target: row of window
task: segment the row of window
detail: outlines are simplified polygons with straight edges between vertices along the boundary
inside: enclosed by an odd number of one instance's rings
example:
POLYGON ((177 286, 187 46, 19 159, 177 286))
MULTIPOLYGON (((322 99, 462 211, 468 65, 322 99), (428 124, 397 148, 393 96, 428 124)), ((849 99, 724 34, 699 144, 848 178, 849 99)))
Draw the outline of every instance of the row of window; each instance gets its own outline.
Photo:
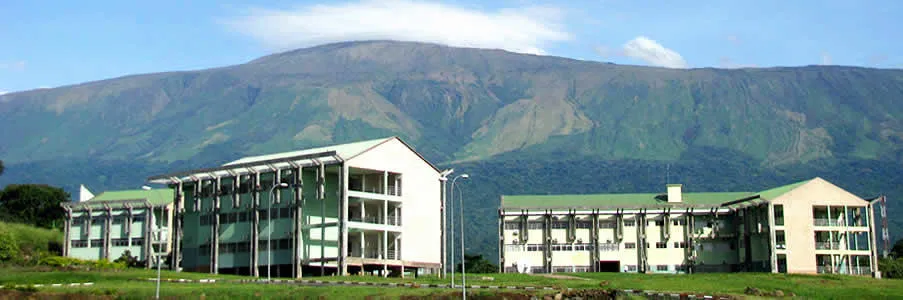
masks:
MULTIPOLYGON (((252 218, 251 212, 245 211, 240 212, 224 213, 220 213, 220 224, 230 224, 235 223, 250 222, 252 218)), ((282 207, 280 208, 274 208, 268 211, 272 214, 274 219, 287 218, 291 218, 292 208, 290 207, 282 207)), ((214 223, 215 214, 206 214, 199 217, 199 224, 202 226, 210 225, 214 223)), ((268 210, 267 209, 259 210, 259 215, 260 221, 265 221, 269 219, 267 214, 268 210)))
MULTIPOLYGON (((671 270, 669 269, 671 265, 664 264, 662 265, 656 265, 651 269, 654 269, 654 271, 661 272, 666 272, 671 270)), ((686 265, 679 264, 675 264, 674 266, 673 264, 674 271, 685 272, 687 269, 686 265)), ((637 270, 637 265, 625 265, 624 268, 627 272, 636 272, 637 270)))
MULTIPOLYGON (((569 221, 554 221, 550 223, 552 229, 569 229, 569 221)), ((543 221, 529 221, 527 224, 527 230, 539 230, 543 229, 543 221)), ((509 230, 520 230, 521 223, 516 221, 510 222, 511 221, 505 223, 504 229, 509 230)), ((592 228, 592 221, 577 221, 574 226, 578 229, 587 229, 592 228)), ((598 223, 599 228, 616 228, 616 221, 603 221, 598 223)), ((652 226, 653 223, 655 226, 664 227, 664 220, 647 220, 647 226, 652 226)), ((674 226, 685 226, 688 222, 684 219, 676 219, 671 221, 674 226)), ((624 220, 624 227, 632 227, 636 226, 636 220, 624 220)))
MULTIPOLYGON (((88 248, 90 244, 90 248, 98 248, 103 247, 103 239, 95 239, 91 240, 71 240, 72 248, 88 248)), ((111 245, 114 247, 118 247, 129 246, 129 239, 111 239, 111 245)), ((144 246, 144 238, 137 237, 131 239, 131 246, 144 246)))
MULTIPOLYGON (((112 223, 113 225, 125 224, 127 220, 127 216, 113 216, 112 223)), ((86 225, 89 218, 85 217, 77 217, 72 219, 73 225, 86 225)), ((107 216, 103 215, 91 218, 92 224, 102 224, 106 222, 107 216)), ((132 223, 144 222, 146 216, 142 215, 134 215, 132 218, 132 223)))
MULTIPOLYGON (((250 242, 234 242, 232 243, 222 243, 219 247, 219 253, 223 254, 238 253, 245 253, 250 252, 250 242)), ((272 250, 287 250, 292 248, 291 239, 280 239, 276 240, 272 240, 272 250)), ((199 248, 201 255, 206 255, 211 252, 211 244, 202 244, 199 248)), ((258 242, 258 251, 267 251, 268 247, 267 240, 262 240, 258 242)))

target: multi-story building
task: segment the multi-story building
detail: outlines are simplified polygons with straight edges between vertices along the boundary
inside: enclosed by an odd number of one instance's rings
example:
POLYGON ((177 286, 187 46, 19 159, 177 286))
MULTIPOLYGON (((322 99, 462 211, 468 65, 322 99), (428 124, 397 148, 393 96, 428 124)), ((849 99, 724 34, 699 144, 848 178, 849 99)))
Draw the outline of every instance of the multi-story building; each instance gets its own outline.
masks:
POLYGON ((173 191, 168 189, 107 191, 95 196, 82 185, 78 202, 63 203, 67 218, 64 227, 64 256, 90 260, 97 260, 101 259, 114 260, 122 256, 126 252, 142 261, 149 267, 157 261, 157 257, 165 256, 172 248, 167 234, 159 234, 171 226, 173 207, 173 191))
POLYGON ((314 275, 360 273, 396 274, 433 272, 440 268, 440 216, 441 186, 439 171, 399 138, 394 137, 304 150, 243 158, 217 167, 151 177, 150 182, 170 185, 175 191, 174 267, 192 271, 278 277, 300 277, 306 274, 314 275))
POLYGON ((661 273, 756 271, 790 273, 832 273, 881 276, 877 269, 873 200, 865 200, 820 178, 804 181, 760 192, 698 193, 682 193, 682 185, 667 185, 667 193, 637 194, 548 195, 502 196, 499 214, 499 235, 500 266, 503 272, 628 272, 661 273))

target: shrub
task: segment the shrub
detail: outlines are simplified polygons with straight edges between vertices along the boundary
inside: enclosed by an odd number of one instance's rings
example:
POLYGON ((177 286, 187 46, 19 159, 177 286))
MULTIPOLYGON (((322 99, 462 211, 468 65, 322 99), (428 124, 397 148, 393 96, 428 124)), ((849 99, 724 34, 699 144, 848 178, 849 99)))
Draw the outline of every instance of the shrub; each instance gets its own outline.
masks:
POLYGON ((903 278, 903 258, 891 259, 893 258, 887 258, 879 260, 879 270, 881 270, 883 278, 903 278))
POLYGON ((0 231, 0 261, 9 261, 18 259, 20 256, 20 250, 18 242, 14 235, 12 233, 5 231, 0 231))

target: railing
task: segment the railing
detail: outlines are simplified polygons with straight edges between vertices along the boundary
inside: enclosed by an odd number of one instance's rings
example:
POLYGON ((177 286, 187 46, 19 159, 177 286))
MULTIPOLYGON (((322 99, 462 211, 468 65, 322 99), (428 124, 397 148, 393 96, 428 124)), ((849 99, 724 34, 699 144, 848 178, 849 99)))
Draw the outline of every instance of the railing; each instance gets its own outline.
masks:
POLYGON ((840 249, 840 243, 838 242, 816 242, 814 247, 818 250, 836 250, 840 249))
POLYGON ((362 218, 359 216, 353 216, 349 218, 350 221, 355 222, 359 222, 375 224, 382 224, 382 219, 378 216, 366 216, 362 218))
POLYGON ((817 273, 822 274, 830 274, 834 273, 833 268, 830 266, 817 266, 817 273))
POLYGON ((817 226, 842 226, 843 222, 842 221, 831 219, 818 218, 814 219, 814 225, 817 226))
POLYGON ((388 216, 388 225, 399 226, 401 226, 401 219, 399 215, 391 214, 389 215, 388 216))
POLYGON ((853 275, 871 275, 871 268, 869 267, 863 267, 859 266, 861 267, 854 267, 850 268, 852 276, 853 275))
POLYGON ((602 252, 618 251, 619 249, 619 244, 615 243, 600 243, 599 246, 599 250, 602 252))
POLYGON ((390 260, 395 260, 396 258, 396 253, 395 249, 390 248, 387 254, 387 259, 390 260))

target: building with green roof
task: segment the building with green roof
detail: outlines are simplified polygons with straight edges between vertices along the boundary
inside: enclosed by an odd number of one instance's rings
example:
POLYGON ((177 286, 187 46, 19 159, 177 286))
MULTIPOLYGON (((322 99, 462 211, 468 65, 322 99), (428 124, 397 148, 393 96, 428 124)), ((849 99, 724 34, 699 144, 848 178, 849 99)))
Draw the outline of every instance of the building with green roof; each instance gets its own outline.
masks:
POLYGON ((814 178, 758 192, 683 193, 681 184, 669 184, 663 193, 550 195, 505 195, 501 197, 499 213, 499 260, 502 272, 626 272, 659 273, 726 272, 749 271, 793 273, 832 273, 880 276, 876 262, 873 200, 864 200, 820 178, 814 178))
POLYGON ((441 265, 441 184, 439 171, 397 136, 279 153, 249 156, 218 166, 149 177, 148 182, 169 185, 177 192, 173 195, 176 213, 174 230, 173 267, 178 270, 270 277, 301 277, 305 275, 318 275, 359 273, 390 274, 423 274, 438 271, 441 265))
POLYGON ((172 226, 173 200, 174 191, 170 189, 147 189, 106 191, 95 196, 86 187, 80 186, 79 201, 61 204, 66 211, 67 220, 64 229, 64 256, 92 260, 104 259, 115 260, 125 253, 142 261, 149 267, 157 262, 157 257, 164 257, 172 250, 168 234, 159 234, 172 226))

